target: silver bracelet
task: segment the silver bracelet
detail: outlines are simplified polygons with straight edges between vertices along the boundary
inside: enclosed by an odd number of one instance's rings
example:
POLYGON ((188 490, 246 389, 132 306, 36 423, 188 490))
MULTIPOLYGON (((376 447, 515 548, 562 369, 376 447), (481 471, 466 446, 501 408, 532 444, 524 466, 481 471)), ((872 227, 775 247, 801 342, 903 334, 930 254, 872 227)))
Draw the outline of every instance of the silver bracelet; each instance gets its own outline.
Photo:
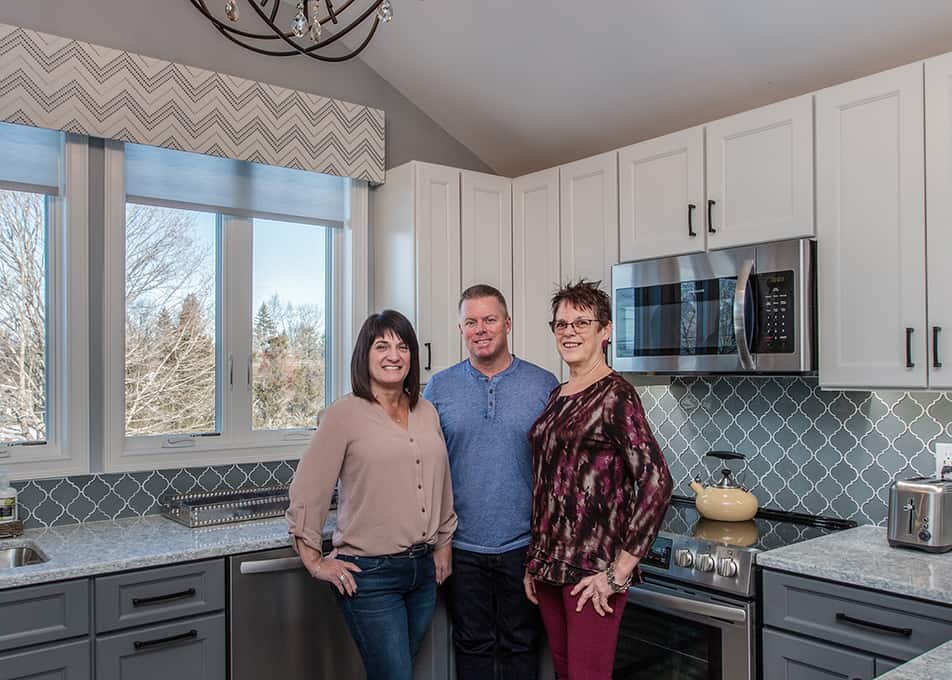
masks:
POLYGON ((615 562, 609 564, 606 572, 608 584, 614 594, 625 592, 629 589, 632 582, 634 572, 633 571, 623 583, 616 583, 614 578, 615 562))

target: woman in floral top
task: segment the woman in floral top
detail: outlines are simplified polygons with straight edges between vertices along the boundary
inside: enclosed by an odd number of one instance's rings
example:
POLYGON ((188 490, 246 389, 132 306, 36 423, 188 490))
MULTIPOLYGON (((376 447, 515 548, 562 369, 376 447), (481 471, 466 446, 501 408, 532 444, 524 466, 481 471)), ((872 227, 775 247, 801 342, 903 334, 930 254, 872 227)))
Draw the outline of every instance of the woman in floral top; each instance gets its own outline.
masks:
POLYGON ((665 459, 649 427, 636 390, 607 364, 603 353, 611 334, 611 306, 609 297, 595 283, 583 281, 559 290, 552 299, 552 326, 559 353, 570 369, 570 379, 551 394, 547 406, 529 432, 533 458, 532 540, 528 552, 524 584, 528 598, 539 605, 559 680, 607 680, 611 677, 619 626, 630 583, 639 575, 638 564, 652 544, 668 506, 673 486, 665 459))

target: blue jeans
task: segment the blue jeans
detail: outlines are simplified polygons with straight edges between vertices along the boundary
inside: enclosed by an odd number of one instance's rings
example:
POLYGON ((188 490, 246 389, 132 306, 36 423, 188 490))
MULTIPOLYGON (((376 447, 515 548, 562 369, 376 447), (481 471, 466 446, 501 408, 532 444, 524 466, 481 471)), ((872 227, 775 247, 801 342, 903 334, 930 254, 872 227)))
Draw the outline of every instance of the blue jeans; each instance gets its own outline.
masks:
POLYGON ((360 567, 362 572, 352 572, 358 587, 353 597, 337 593, 337 600, 347 625, 363 660, 368 680, 412 680, 412 660, 419 650, 431 623, 436 601, 435 567, 431 553, 423 557, 412 559, 408 557, 359 557, 339 555, 338 559, 349 561, 360 567))

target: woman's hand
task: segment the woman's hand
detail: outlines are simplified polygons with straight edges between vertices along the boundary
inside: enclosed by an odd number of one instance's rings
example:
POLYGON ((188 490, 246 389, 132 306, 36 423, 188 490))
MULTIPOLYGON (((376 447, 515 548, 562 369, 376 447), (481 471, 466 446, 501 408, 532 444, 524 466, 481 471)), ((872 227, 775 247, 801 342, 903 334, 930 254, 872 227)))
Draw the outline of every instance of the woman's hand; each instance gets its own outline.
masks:
POLYGON ((538 606, 538 601, 535 584, 535 580, 531 574, 526 570, 524 573, 523 583, 526 596, 529 601, 538 606))
POLYGON ((299 554, 305 567, 314 578, 330 583, 336 587, 341 594, 353 595, 357 589, 356 582, 351 572, 360 572, 361 570, 357 565, 346 561, 336 559, 337 549, 332 550, 326 557, 322 557, 320 552, 308 545, 303 541, 297 538, 296 545, 299 554))
POLYGON ((451 543, 448 543, 443 546, 434 550, 433 557, 435 568, 436 581, 438 585, 443 583, 452 573, 452 552, 451 543))
POLYGON ((575 585, 570 594, 574 596, 580 593, 576 609, 577 612, 581 612, 586 602, 590 599, 595 610, 601 617, 614 612, 608 603, 609 599, 614 593, 609 585, 606 571, 584 578, 575 585))

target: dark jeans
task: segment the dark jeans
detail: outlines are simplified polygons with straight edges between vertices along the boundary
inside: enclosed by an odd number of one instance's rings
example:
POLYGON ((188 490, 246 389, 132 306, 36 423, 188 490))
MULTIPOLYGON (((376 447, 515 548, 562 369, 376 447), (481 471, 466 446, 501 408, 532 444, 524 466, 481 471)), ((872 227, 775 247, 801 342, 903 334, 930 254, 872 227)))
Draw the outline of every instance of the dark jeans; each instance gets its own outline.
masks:
POLYGON ((538 608, 526 599, 523 586, 524 560, 527 547, 496 555, 481 554, 453 548, 453 573, 448 583, 456 660, 457 680, 535 680, 537 676, 537 657, 541 628, 538 608))
POLYGON ((406 557, 364 557, 338 556, 338 558, 357 564, 363 571, 353 573, 358 588, 353 597, 337 594, 337 600, 347 625, 363 660, 368 680, 412 680, 412 660, 420 648, 431 622, 436 602, 435 568, 431 553, 424 557, 413 559, 406 557))

